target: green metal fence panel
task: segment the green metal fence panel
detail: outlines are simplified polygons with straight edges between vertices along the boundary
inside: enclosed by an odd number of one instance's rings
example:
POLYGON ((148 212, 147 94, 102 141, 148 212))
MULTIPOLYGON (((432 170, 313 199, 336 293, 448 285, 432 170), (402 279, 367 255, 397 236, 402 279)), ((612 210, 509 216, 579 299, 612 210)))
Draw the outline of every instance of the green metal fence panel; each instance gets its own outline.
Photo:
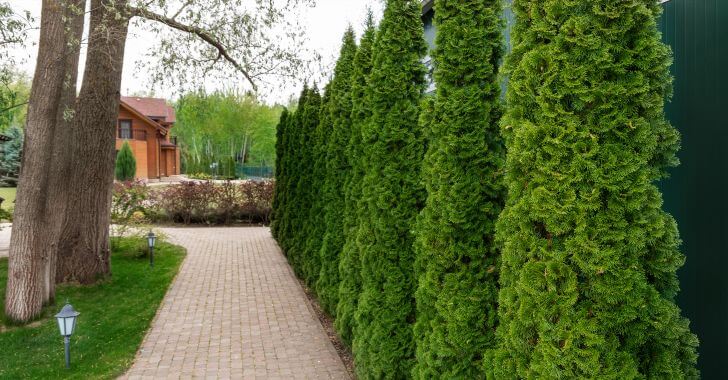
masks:
POLYGON ((665 197, 665 208, 677 219, 683 241, 682 249, 688 260, 679 273, 682 290, 678 300, 686 316, 691 319, 692 330, 697 333, 700 340, 699 363, 704 379, 725 378, 728 355, 728 193, 728 118, 726 114, 728 110, 728 0, 672 0, 665 3, 661 24, 664 41, 672 47, 674 54, 673 74, 675 78, 673 99, 667 106, 668 117, 682 134, 681 166, 672 171, 672 177, 662 184, 665 197))

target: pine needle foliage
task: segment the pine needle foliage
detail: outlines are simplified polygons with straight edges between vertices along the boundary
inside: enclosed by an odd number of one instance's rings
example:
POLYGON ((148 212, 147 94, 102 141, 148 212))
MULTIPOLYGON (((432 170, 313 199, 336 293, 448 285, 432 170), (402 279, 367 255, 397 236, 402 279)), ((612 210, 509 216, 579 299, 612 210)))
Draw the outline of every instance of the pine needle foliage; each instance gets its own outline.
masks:
POLYGON ((133 181, 136 175, 136 161, 130 146, 126 140, 117 154, 115 166, 115 176, 118 181, 133 181))
POLYGON ((419 0, 387 0, 373 56, 373 67, 369 82, 368 103, 372 111, 371 119, 363 128, 365 156, 374 158, 367 163, 362 190, 362 202, 366 203, 367 221, 373 233, 360 248, 362 289, 357 312, 353 348, 358 376, 363 379, 404 378, 409 377, 414 359, 414 341, 412 335, 412 325, 415 316, 413 262, 413 240, 412 227, 424 200, 424 191, 420 182, 420 169, 424 151, 423 137, 418 125, 419 105, 425 85, 425 68, 422 62, 426 50, 421 19, 421 5, 419 0))
MULTIPOLYGON (((323 190, 327 177, 327 146, 333 129, 331 113, 332 105, 332 96, 331 85, 327 83, 318 110, 318 122, 309 145, 312 166, 310 172, 305 174, 310 178, 308 196, 309 207, 298 210, 306 216, 305 223, 302 227, 305 234, 306 244, 303 254, 305 258, 303 262, 303 277, 307 285, 314 290, 321 270, 321 260, 320 253, 324 235, 326 231, 325 218, 325 209, 327 201, 323 190)), ((312 107, 310 116, 313 116, 314 109, 312 107)))
POLYGON ((414 330, 417 347, 417 362, 412 373, 414 378, 477 378, 482 376, 482 358, 486 349, 494 346, 494 334, 496 318, 498 250, 494 243, 495 223, 503 206, 505 192, 502 180, 505 151, 498 125, 501 112, 499 83, 497 73, 503 45, 500 0, 437 0, 434 24, 437 28, 436 47, 433 54, 436 89, 431 115, 423 115, 424 124, 428 126, 428 148, 422 174, 428 194, 426 205, 418 219, 416 248, 419 285, 416 292, 417 318, 414 330))
POLYGON ((376 29, 373 19, 373 15, 370 10, 367 20, 366 28, 361 38, 359 47, 354 58, 351 88, 351 98, 352 106, 350 138, 346 150, 346 155, 351 168, 344 186, 346 195, 343 220, 343 225, 345 241, 342 251, 339 264, 339 273, 340 279, 338 300, 336 311, 335 327, 341 338, 346 344, 351 345, 353 340, 353 327, 355 320, 354 316, 357 309, 359 296, 361 289, 360 266, 360 258, 357 240, 361 215, 365 213, 364 205, 360 204, 362 181, 366 165, 368 161, 364 156, 364 145, 362 139, 362 125, 368 122, 371 113, 367 101, 367 82, 371 72, 372 64, 372 51, 376 35, 376 29))
POLYGON ((342 42, 342 47, 331 84, 331 93, 330 116, 333 128, 327 147, 327 155, 325 182, 323 189, 323 199, 325 203, 325 233, 320 253, 321 259, 321 269, 316 288, 322 307, 330 314, 335 316, 338 301, 339 275, 339 260, 344 244, 344 229, 343 222, 345 210, 345 187, 347 179, 351 174, 351 166, 346 155, 346 151, 351 133, 352 96, 351 92, 353 65, 357 47, 353 28, 349 27, 345 33, 342 42))
POLYGON ((508 109, 502 123, 508 150, 505 179, 508 190, 508 202, 497 224, 497 239, 503 243, 499 305, 498 349, 489 351, 486 368, 493 378, 593 378, 616 379, 653 378, 696 378, 696 340, 673 300, 678 290, 676 271, 683 263, 675 220, 661 209, 663 199, 655 183, 675 161, 679 137, 665 119, 662 105, 671 88, 669 49, 661 43, 656 23, 661 8, 652 0, 513 0, 517 23, 513 32, 513 50, 506 64, 510 80, 507 98, 508 109))

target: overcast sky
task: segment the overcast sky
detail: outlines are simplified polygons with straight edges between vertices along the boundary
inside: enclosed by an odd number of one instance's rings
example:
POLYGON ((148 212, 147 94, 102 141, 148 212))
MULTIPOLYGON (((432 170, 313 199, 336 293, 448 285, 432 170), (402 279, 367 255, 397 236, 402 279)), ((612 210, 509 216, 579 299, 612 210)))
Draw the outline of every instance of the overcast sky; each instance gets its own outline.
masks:
MULTIPOLYGON (((361 36, 367 8, 371 6, 378 20, 381 16, 382 9, 381 0, 316 0, 316 7, 304 9, 300 23, 306 27, 308 48, 315 50, 323 57, 325 66, 330 67, 335 60, 340 47, 341 38, 346 28, 350 23, 355 29, 357 36, 361 36)), ((122 94, 147 93, 151 90, 148 71, 144 66, 140 67, 136 62, 143 61, 145 52, 153 45, 154 35, 132 25, 127 41, 122 86, 122 94)), ((33 30, 30 35, 31 42, 25 49, 16 51, 14 55, 23 59, 19 69, 31 76, 34 70, 37 51, 38 30, 33 30)), ((260 95, 267 101, 285 103, 292 95, 297 96, 302 83, 280 82, 281 89, 276 89, 260 95)), ((29 10, 36 20, 37 25, 40 21, 41 0, 7 0, 15 10, 29 10)), ((164 88, 154 88, 154 95, 172 100, 175 93, 174 89, 164 88)), ((208 91, 228 88, 236 84, 208 82, 203 85, 208 91)), ((82 63, 84 58, 82 53, 82 63)))

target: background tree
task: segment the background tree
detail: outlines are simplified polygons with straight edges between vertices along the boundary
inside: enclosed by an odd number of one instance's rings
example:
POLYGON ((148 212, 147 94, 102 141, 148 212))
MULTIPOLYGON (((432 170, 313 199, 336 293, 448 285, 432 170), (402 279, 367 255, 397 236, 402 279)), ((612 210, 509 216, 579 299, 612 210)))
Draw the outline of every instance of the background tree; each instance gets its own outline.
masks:
POLYGON ((353 28, 349 27, 343 36, 341 50, 330 87, 332 93, 330 102, 330 116, 332 128, 325 150, 326 160, 325 173, 321 198, 324 202, 323 239, 320 251, 321 267, 316 289, 319 298, 324 309, 330 314, 335 316, 338 301, 339 275, 339 259, 344 243, 343 221, 345 209, 345 191, 346 179, 351 175, 350 166, 346 154, 347 145, 350 139, 352 100, 351 90, 353 69, 353 63, 357 48, 353 28))
POLYGON ((134 179, 136 175, 136 161, 130 146, 126 140, 123 144, 116 157, 115 172, 115 176, 118 181, 130 181, 134 179))
POLYGON ((360 204, 362 179, 367 161, 364 157, 364 146, 361 133, 362 126, 367 122, 371 114, 367 101, 367 83, 371 70, 372 50, 376 34, 376 27, 373 20, 373 13, 369 11, 365 30, 363 34, 353 62, 353 68, 351 90, 352 109, 350 138, 346 148, 346 155, 351 168, 344 185, 344 189, 346 196, 344 210, 343 223, 345 242, 341 253, 339 265, 339 273, 340 281, 335 323, 336 329, 344 342, 351 345, 353 340, 353 327, 361 288, 360 267, 360 258, 357 241, 361 213, 365 213, 364 206, 360 204))
POLYGON ((417 361, 412 375, 416 378, 477 378, 482 376, 481 360, 486 349, 495 346, 494 332, 496 323, 498 250, 494 242, 495 222, 502 208, 504 191, 501 179, 505 153, 498 126, 500 114, 500 90, 497 73, 503 44, 500 0, 438 0, 435 18, 437 33, 433 55, 436 90, 431 114, 423 118, 428 134, 428 146, 422 176, 428 195, 426 205, 418 219, 416 251, 419 286, 416 292, 417 316, 414 331, 417 347, 417 361))
POLYGON ((189 174, 201 173, 216 174, 211 168, 211 164, 216 163, 220 166, 224 166, 230 176, 236 176, 236 166, 272 166, 275 161, 275 129, 282 110, 281 106, 270 106, 263 104, 252 94, 240 95, 231 92, 206 94, 202 90, 182 96, 176 105, 177 122, 172 132, 179 138, 182 164, 185 172, 189 174), (232 166, 226 163, 233 160, 232 166))
POLYGON ((513 6, 517 21, 513 34, 513 51, 506 63, 509 76, 508 109, 502 123, 508 149, 506 172, 509 199, 497 225, 497 237, 503 244, 498 336, 501 346, 489 355, 487 368, 497 378, 697 378, 695 349, 698 343, 673 300, 678 290, 676 271, 683 263, 676 223, 670 215, 661 210, 662 198, 655 182, 664 176, 666 168, 676 163, 677 133, 664 118, 663 103, 671 88, 669 49, 661 43, 656 21, 661 8, 655 1, 581 1, 567 7, 560 1, 515 0, 513 6))
POLYGON ((12 139, 2 143, 0 159, 0 186, 12 187, 17 186, 18 179, 22 154, 22 148, 24 137, 21 127, 14 125, 5 131, 4 134, 12 139))
POLYGON ((421 3, 416 0, 388 0, 373 54, 373 67, 369 82, 368 103, 372 110, 371 121, 364 126, 366 156, 374 158, 368 162, 363 182, 362 201, 366 203, 367 221, 372 231, 371 238, 360 247, 362 290, 357 312, 357 320, 353 347, 358 373, 361 378, 404 378, 410 376, 414 355, 414 344, 411 324, 414 320, 413 236, 411 232, 415 218, 422 206, 424 194, 420 181, 420 168, 424 150, 422 134, 418 125, 419 104, 425 85, 425 68, 422 61, 426 51, 421 14, 421 3))
POLYGON ((37 67, 29 105, 43 115, 28 115, 27 141, 33 141, 33 147, 26 143, 19 189, 38 189, 18 192, 15 223, 23 228, 14 228, 10 251, 11 261, 6 312, 10 319, 26 321, 38 314, 42 303, 48 300, 55 282, 72 281, 90 284, 109 273, 108 224, 114 165, 114 127, 118 110, 124 50, 129 20, 153 22, 151 28, 161 32, 161 25, 182 33, 160 35, 155 62, 162 62, 157 79, 179 78, 179 83, 195 83, 195 79, 224 73, 228 81, 232 71, 256 89, 256 81, 268 75, 295 75, 305 68, 305 61, 300 57, 302 36, 298 27, 283 16, 304 0, 295 0, 284 3, 258 1, 249 4, 236 0, 188 1, 181 3, 158 0, 91 0, 91 22, 83 83, 77 99, 74 86, 78 72, 79 31, 83 31, 83 14, 85 0, 64 2, 44 1, 43 8, 46 22, 42 25, 37 67), (47 70, 52 62, 63 62, 63 70, 47 70), (65 255, 56 267, 55 251, 65 255), (59 125, 69 125, 70 131, 55 127, 57 119, 59 125), (67 190, 48 194, 48 187, 67 190), (184 50, 179 48, 182 42, 189 43, 184 50))

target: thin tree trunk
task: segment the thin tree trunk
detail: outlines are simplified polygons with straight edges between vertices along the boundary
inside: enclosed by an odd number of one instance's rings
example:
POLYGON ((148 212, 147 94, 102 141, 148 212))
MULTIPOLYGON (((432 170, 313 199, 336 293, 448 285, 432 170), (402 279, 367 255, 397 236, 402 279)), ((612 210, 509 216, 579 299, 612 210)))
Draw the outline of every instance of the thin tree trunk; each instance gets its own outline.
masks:
POLYGON ((68 49, 65 18, 69 8, 56 0, 44 0, 42 6, 41 29, 37 62, 30 95, 19 182, 9 254, 9 267, 5 306, 5 313, 9 319, 19 322, 30 321, 41 313, 43 304, 52 298, 50 283, 46 278, 50 263, 47 234, 49 220, 46 200, 50 192, 59 190, 50 187, 52 174, 48 172, 48 165, 53 156, 53 142, 59 109, 64 99, 64 85, 66 74, 68 49))
POLYGON ((76 105, 76 113, 72 130, 73 143, 75 147, 73 161, 76 166, 68 189, 69 201, 59 254, 56 276, 58 282, 78 282, 82 284, 92 283, 110 273, 109 226, 114 167, 115 129, 119 105, 125 42, 128 30, 127 1, 91 0, 91 26, 88 51, 83 81, 76 105))

